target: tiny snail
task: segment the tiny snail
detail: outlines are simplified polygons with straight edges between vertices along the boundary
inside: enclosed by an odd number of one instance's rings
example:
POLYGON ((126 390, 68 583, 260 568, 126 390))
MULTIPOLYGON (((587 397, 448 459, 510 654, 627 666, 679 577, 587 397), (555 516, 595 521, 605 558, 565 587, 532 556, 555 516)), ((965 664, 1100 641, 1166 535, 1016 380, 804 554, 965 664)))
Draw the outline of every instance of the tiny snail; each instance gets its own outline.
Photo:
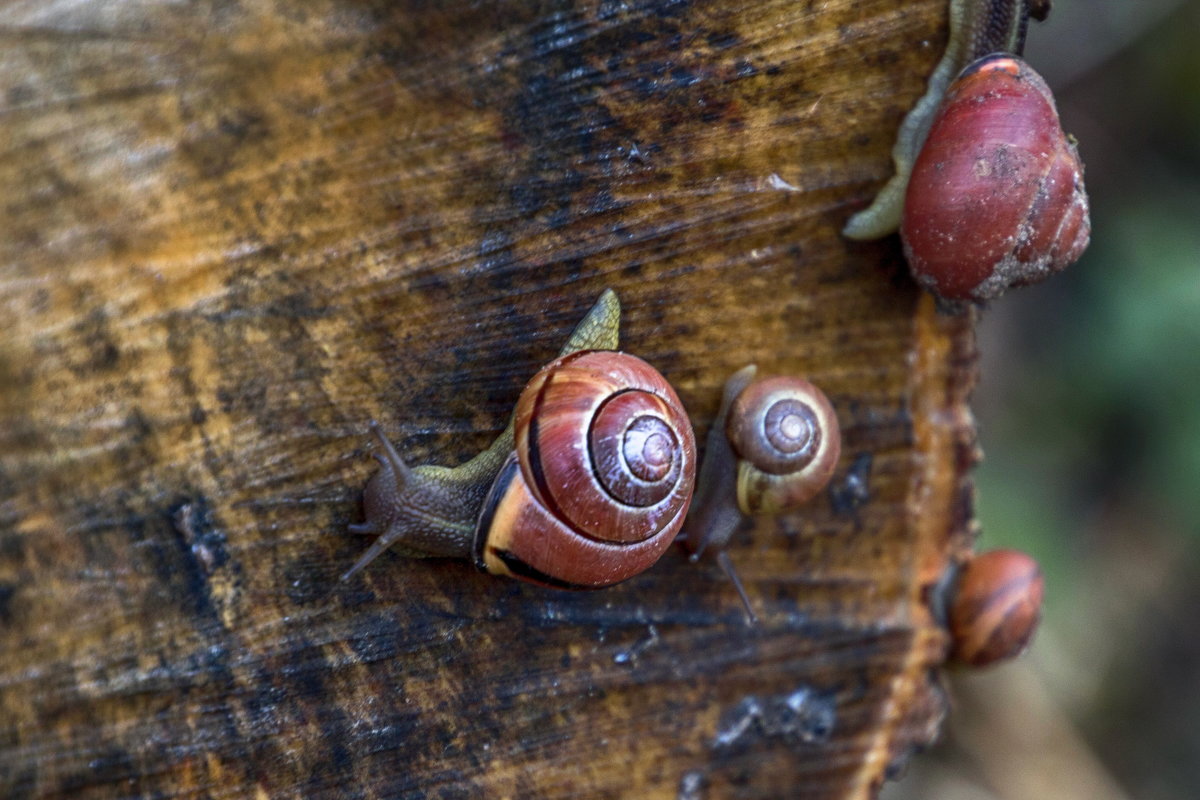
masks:
POLYGON ((983 56, 994 53, 1012 53, 1020 55, 1023 51, 1028 19, 1044 20, 1050 11, 1050 0, 949 0, 949 38, 945 52, 929 79, 926 92, 908 113, 900 126, 892 152, 895 174, 879 192, 869 207, 852 216, 843 229, 843 236, 857 240, 877 239, 897 231, 900 226, 908 181, 916 158, 924 143, 934 116, 950 83, 963 68, 983 56))
POLYGON ((1001 549, 976 555, 960 566, 949 588, 947 619, 952 641, 952 657, 961 663, 975 667, 981 667, 1014 657, 1022 652, 1032 637, 1039 620, 1043 596, 1043 576, 1035 560, 1020 551, 1001 549))
POLYGON ((674 539, 683 522, 695 483, 695 442, 690 423, 674 390, 654 368, 635 356, 616 352, 619 305, 614 293, 607 291, 576 329, 559 357, 542 368, 523 390, 508 428, 486 451, 460 467, 407 466, 376 424, 372 424, 381 466, 364 489, 364 523, 349 526, 352 532, 378 535, 378 539, 342 578, 346 581, 391 546, 409 557, 454 557, 471 559, 482 570, 556 588, 598 588, 624 580, 652 566, 674 539))
POLYGON ((716 560, 738 591, 751 624, 757 619, 725 549, 744 515, 777 514, 797 509, 828 485, 841 451, 841 439, 837 418, 826 396, 808 381, 789 375, 756 379, 757 368, 752 364, 736 372, 726 381, 722 402, 707 439, 705 455, 697 485, 697 496, 686 521, 684 542, 695 562, 707 550, 716 551, 716 560))
POLYGON ((1088 245, 1090 230, 1088 200, 1083 181, 1083 168, 1074 142, 1061 129, 1052 94, 1041 77, 1018 57, 992 54, 968 66, 947 92, 910 176, 900 233, 911 272, 918 283, 944 299, 983 301, 995 298, 1010 287, 1037 282, 1073 263, 1088 245))

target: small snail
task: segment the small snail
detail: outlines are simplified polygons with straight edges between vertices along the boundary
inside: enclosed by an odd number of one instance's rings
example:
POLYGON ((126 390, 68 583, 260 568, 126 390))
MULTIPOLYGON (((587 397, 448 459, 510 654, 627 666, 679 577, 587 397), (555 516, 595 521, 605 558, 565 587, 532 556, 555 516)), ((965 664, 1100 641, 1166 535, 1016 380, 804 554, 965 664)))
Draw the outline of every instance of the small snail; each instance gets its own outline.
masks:
POLYGON ((992 54, 968 66, 947 92, 909 179, 900 232, 909 266, 918 283, 944 299, 984 301, 996 297, 1009 287, 1037 282, 1075 262, 1089 243, 1090 225, 1083 170, 1074 142, 1062 131, 1052 95, 1042 78, 1018 57, 992 54))
POLYGON ((986 666, 1015 656, 1022 652, 1032 637, 1039 620, 1043 595, 1043 576, 1035 560, 1020 551, 1001 549, 977 555, 958 568, 958 572, 951 585, 947 614, 952 641, 952 657, 962 663, 976 667, 986 666))
POLYGON ((721 405, 707 440, 707 448, 697 487, 697 499, 687 517, 685 544, 694 562, 707 550, 715 550, 718 564, 734 584, 744 604, 750 622, 757 620, 747 595, 725 550, 743 515, 778 514, 797 509, 823 489, 830 480, 840 455, 841 443, 838 420, 826 396, 807 380, 785 376, 755 379, 757 370, 752 364, 731 375, 726 384, 721 405))
POLYGON ((951 81, 966 66, 983 56, 994 53, 1022 54, 1029 18, 1045 20, 1050 10, 1050 0, 950 0, 949 17, 949 38, 945 52, 929 79, 926 92, 910 111, 901 124, 892 153, 896 173, 877 195, 870 206, 852 216, 843 229, 843 235, 851 239, 867 240, 880 238, 899 230, 910 172, 924 143, 934 116, 951 81))
POLYGON ((616 347, 620 308, 614 293, 606 292, 572 335, 560 357, 543 367, 523 390, 508 428, 487 451, 456 469, 433 466, 408 467, 375 423, 371 427, 379 445, 381 467, 364 489, 364 523, 350 526, 350 531, 380 536, 343 578, 347 580, 391 546, 410 557, 467 557, 483 570, 557 588, 597 588, 624 580, 650 567, 668 547, 682 525, 695 483, 695 443, 688 417, 673 389, 653 367, 635 356, 611 351, 616 347))

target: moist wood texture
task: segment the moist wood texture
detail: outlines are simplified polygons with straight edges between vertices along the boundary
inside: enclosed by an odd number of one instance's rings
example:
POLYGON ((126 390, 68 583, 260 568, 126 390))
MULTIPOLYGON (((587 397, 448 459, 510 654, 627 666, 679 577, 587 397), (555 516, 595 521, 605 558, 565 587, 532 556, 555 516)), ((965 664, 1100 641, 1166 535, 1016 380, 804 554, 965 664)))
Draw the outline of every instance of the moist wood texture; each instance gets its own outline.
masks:
POLYGON ((936 678, 947 644, 925 601, 948 561, 968 546, 973 432, 965 401, 974 371, 972 317, 940 315, 908 280, 896 240, 850 244, 837 232, 890 173, 890 139, 940 53, 946 10, 938 0, 485 2, 115 0, 102 3, 6 3, 0 15, 0 547, 0 795, 7 797, 865 798, 936 730, 946 709, 936 678), (727 375, 745 364, 810 376, 834 401, 846 438, 833 490, 801 513, 745 527, 730 550, 762 621, 748 629, 736 594, 712 562, 692 566, 676 547, 649 573, 611 590, 566 594, 475 573, 468 564, 383 557, 347 585, 336 581, 368 543, 346 532, 369 474, 367 422, 377 418, 412 462, 460 463, 501 430, 521 388, 606 286, 624 301, 623 347, 657 365, 677 388, 703 440, 727 375))

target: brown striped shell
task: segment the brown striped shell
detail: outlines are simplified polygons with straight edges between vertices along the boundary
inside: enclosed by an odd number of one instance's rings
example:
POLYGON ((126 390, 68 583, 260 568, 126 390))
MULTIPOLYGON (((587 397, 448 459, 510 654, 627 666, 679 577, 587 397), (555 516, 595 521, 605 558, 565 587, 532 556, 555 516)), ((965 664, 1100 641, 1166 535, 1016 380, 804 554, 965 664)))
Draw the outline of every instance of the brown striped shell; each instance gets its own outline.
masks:
POLYGON ((753 381, 733 401, 726 423, 726 434, 738 460, 737 495, 739 507, 744 514, 777 514, 798 508, 822 490, 829 482, 840 456, 841 440, 836 414, 824 393, 808 381, 794 376, 779 376, 753 381))
POLYGON ((583 351, 559 358, 542 369, 524 389, 515 412, 516 450, 502 469, 485 503, 476 531, 475 559, 486 570, 553 586, 586 588, 610 585, 640 573, 657 561, 681 527, 695 486, 696 450, 691 424, 675 392, 658 371, 636 356, 610 351, 583 351))
POLYGON ((1043 594, 1043 577, 1039 566, 1033 558, 1017 550, 999 549, 977 555, 961 566, 949 605, 948 621, 953 643, 953 656, 962 663, 978 667, 1014 657, 1024 650, 1035 632, 1040 617, 1043 594))

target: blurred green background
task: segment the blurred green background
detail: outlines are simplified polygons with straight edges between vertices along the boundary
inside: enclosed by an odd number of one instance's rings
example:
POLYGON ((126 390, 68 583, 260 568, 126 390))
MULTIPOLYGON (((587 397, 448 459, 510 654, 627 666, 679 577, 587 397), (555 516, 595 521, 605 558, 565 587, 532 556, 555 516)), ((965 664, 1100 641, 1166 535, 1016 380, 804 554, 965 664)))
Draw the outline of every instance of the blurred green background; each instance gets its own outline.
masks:
POLYGON ((1046 572, 1046 607, 1041 629, 1028 654, 1018 661, 976 674, 956 673, 949 680, 953 707, 940 744, 912 762, 905 778, 883 790, 883 800, 1200 799, 1200 421, 1200 0, 1055 0, 1049 21, 1031 27, 1026 57, 1055 90, 1064 127, 1079 139, 1092 206, 1093 242, 1079 264, 1043 285, 1010 293, 984 313, 980 330, 981 379, 973 401, 986 458, 976 474, 982 550, 1011 545, 1035 555, 1046 572))

